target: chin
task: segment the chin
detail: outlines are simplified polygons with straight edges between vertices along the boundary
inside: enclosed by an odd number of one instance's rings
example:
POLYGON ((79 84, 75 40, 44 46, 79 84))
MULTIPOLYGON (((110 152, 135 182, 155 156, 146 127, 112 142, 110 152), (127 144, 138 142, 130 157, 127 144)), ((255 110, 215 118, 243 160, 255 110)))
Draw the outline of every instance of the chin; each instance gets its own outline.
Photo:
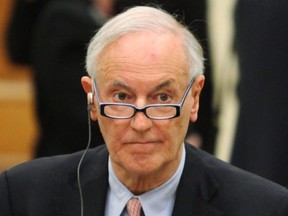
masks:
POLYGON ((138 157, 130 162, 127 167, 127 170, 129 170, 129 172, 139 175, 149 175, 153 173, 156 173, 161 167, 162 163, 159 163, 159 160, 155 160, 155 157, 154 159, 150 156, 146 157, 138 157))

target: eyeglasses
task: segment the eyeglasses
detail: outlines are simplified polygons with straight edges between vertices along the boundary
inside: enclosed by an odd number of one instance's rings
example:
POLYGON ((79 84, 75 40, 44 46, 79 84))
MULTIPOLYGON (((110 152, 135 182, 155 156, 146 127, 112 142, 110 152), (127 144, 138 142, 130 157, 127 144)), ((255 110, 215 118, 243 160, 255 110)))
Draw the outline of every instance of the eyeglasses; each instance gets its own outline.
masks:
POLYGON ((96 85, 96 82, 94 78, 93 82, 95 93, 100 109, 100 114, 103 116, 114 119, 128 119, 133 117, 138 112, 143 112, 147 118, 149 118, 155 120, 163 120, 175 118, 179 116, 180 116, 181 109, 190 90, 194 82, 194 79, 191 80, 179 104, 153 104, 147 105, 143 107, 138 107, 132 104, 124 103, 115 103, 101 102, 99 96, 96 85))

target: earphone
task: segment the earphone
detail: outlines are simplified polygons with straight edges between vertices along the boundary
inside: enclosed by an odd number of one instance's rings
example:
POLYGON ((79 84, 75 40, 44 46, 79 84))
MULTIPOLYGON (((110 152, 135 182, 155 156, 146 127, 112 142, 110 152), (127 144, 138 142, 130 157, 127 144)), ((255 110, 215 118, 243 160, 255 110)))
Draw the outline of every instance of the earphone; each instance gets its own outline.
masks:
POLYGON ((93 103, 93 94, 94 93, 90 92, 88 93, 87 94, 87 104, 89 105, 93 105, 94 101, 93 103))
POLYGON ((81 181, 80 171, 82 162, 86 154, 90 147, 91 141, 91 125, 90 110, 90 106, 93 105, 93 94, 94 93, 91 92, 87 93, 87 103, 88 121, 88 141, 86 149, 84 151, 78 164, 77 171, 77 182, 79 191, 80 201, 80 212, 81 210, 80 216, 84 216, 84 206, 82 190, 81 181))

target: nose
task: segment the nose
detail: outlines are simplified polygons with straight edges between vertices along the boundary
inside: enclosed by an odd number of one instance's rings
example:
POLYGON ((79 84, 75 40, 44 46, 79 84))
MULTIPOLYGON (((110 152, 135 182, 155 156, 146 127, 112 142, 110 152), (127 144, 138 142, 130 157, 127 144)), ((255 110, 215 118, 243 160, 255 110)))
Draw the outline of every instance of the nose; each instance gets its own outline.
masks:
POLYGON ((130 126, 135 130, 143 132, 149 130, 152 126, 152 120, 147 117, 143 112, 137 112, 133 118, 131 119, 130 126))

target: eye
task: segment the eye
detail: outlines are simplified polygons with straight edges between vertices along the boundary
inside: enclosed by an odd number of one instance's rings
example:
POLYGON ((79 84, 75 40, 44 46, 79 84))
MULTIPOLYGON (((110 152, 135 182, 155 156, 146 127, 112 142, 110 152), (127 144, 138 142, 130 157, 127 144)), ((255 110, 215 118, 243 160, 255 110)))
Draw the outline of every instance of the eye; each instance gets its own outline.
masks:
POLYGON ((169 97, 167 94, 160 94, 159 97, 160 100, 163 101, 167 101, 169 97))
POLYGON ((162 93, 158 95, 157 98, 160 102, 167 102, 165 103, 169 102, 170 98, 170 96, 169 95, 165 93, 162 93))
POLYGON ((115 96, 115 99, 118 101, 125 101, 128 97, 129 96, 125 93, 121 92, 119 94, 118 92, 115 96))

